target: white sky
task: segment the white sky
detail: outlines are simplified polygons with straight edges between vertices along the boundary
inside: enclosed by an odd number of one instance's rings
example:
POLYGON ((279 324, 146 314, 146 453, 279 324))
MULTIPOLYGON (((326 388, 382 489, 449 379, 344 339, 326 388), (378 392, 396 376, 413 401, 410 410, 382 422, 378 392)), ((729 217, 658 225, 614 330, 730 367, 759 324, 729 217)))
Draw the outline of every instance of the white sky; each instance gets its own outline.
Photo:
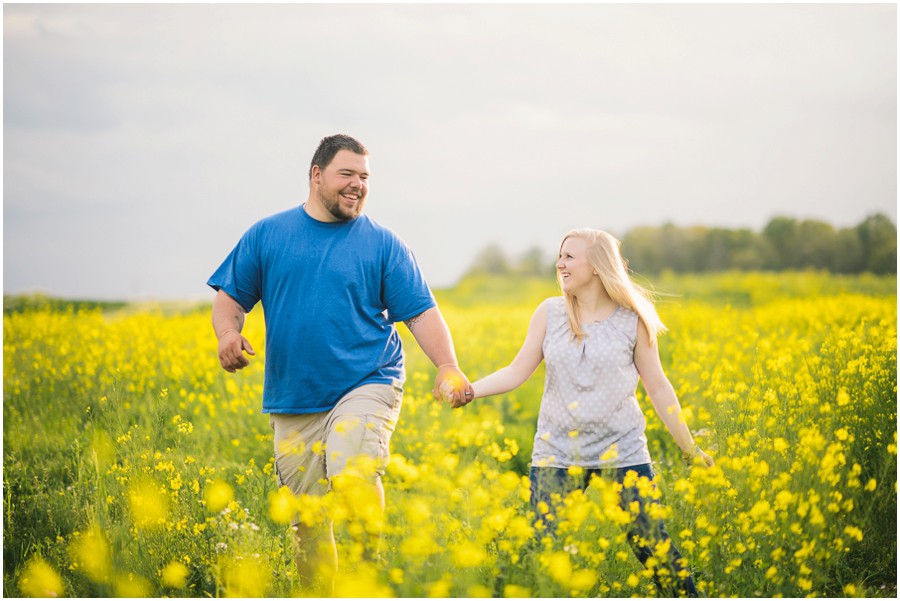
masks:
POLYGON ((212 298, 205 281, 252 222, 306 200, 308 163, 321 137, 338 132, 355 136, 369 148, 372 177, 367 213, 406 239, 432 286, 452 285, 487 244, 496 242, 513 256, 536 244, 550 257, 571 227, 599 227, 620 236, 632 226, 664 224, 760 228, 774 215, 820 219, 840 227, 854 225, 876 211, 897 218, 897 15, 895 4, 701 5, 414 5, 8 5, 4 5, 3 292, 42 291, 65 297, 108 299, 212 298))

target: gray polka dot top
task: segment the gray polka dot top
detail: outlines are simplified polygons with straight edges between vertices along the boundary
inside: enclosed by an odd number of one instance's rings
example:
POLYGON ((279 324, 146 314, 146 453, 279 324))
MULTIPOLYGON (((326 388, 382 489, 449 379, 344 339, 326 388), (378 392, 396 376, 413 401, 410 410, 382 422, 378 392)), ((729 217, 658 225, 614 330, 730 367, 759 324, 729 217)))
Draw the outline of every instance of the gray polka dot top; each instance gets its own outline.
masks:
POLYGON ((533 448, 532 465, 536 467, 567 467, 575 465, 587 468, 616 468, 651 463, 645 434, 646 422, 635 395, 639 376, 633 361, 639 320, 635 312, 621 305, 607 319, 584 326, 585 336, 581 341, 575 340, 570 331, 563 297, 555 297, 548 304, 547 327, 542 347, 545 361, 545 383, 533 448))

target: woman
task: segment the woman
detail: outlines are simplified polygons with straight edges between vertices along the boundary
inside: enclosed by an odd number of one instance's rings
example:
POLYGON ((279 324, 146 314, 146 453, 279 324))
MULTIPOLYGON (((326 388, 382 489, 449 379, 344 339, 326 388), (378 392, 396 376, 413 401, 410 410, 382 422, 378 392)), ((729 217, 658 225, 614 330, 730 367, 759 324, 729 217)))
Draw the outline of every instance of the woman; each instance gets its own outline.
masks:
MULTIPOLYGON (((630 470, 653 481, 654 475, 644 433, 646 422, 635 395, 639 376, 657 413, 688 459, 700 458, 709 467, 714 460, 696 445, 682 416, 676 395, 661 366, 656 338, 665 329, 647 293, 631 281, 619 249, 619 241, 601 230, 581 229, 570 231, 562 242, 556 267, 563 296, 548 298, 539 305, 531 320, 525 341, 512 363, 472 384, 473 399, 509 392, 524 383, 544 359, 546 363, 546 379, 534 443, 531 472, 531 503, 537 518, 553 536, 555 519, 539 511, 550 507, 549 514, 554 514, 551 493, 565 494, 577 488, 585 489, 592 475, 613 477, 621 484, 630 470), (568 467, 582 466, 581 476, 570 476, 568 467)), ((634 486, 624 489, 620 506, 624 509, 637 499, 639 510, 628 530, 628 540, 639 560, 646 565, 658 543, 669 539, 662 521, 651 519, 647 507, 656 500, 641 497, 634 486)), ((654 567, 654 580, 663 593, 697 596, 695 585, 674 543, 669 545, 668 564, 654 567), (659 576, 675 574, 674 579, 659 576)))

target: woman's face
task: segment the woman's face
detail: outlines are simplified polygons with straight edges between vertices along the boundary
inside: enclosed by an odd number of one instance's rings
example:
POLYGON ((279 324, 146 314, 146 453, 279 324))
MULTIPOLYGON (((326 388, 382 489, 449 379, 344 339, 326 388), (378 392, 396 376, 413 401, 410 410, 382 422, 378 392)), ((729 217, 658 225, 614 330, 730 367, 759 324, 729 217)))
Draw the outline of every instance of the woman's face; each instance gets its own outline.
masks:
POLYGON ((561 246, 558 260, 556 265, 561 286, 564 292, 571 293, 588 284, 596 277, 593 272, 593 268, 587 258, 589 245, 585 239, 576 237, 569 237, 564 240, 561 246))

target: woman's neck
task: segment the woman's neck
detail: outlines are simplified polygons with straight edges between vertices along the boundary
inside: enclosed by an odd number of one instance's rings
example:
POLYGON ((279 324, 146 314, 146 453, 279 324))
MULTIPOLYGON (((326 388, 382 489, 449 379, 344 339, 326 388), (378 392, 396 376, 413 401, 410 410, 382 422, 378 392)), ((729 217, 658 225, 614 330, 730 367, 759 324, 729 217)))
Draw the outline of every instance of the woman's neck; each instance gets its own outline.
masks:
POLYGON ((609 315, 616 308, 617 304, 609 295, 603 286, 598 282, 598 286, 585 287, 585 289, 579 290, 575 297, 579 313, 579 319, 582 321, 594 321, 609 315))

